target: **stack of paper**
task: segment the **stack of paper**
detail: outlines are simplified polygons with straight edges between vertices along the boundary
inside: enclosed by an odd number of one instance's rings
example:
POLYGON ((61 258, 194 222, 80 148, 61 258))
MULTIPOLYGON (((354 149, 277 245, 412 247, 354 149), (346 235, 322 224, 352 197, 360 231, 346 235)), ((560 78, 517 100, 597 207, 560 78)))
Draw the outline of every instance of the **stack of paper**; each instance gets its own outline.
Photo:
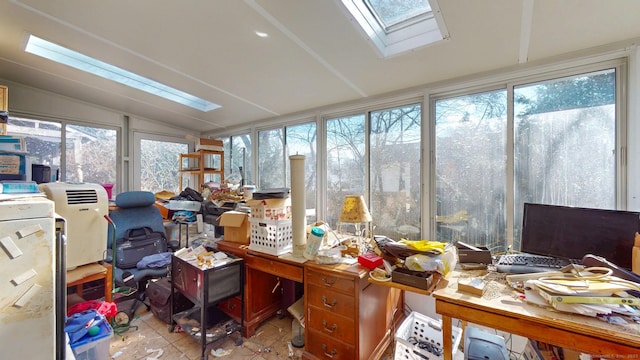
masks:
POLYGON ((568 279, 557 278, 545 279, 534 279, 525 281, 525 294, 527 301, 540 305, 551 306, 559 311, 568 312, 591 316, 619 314, 633 316, 639 316, 638 304, 640 306, 640 299, 629 294, 626 290, 637 290, 633 283, 611 277, 599 279, 583 279, 578 278, 568 279))

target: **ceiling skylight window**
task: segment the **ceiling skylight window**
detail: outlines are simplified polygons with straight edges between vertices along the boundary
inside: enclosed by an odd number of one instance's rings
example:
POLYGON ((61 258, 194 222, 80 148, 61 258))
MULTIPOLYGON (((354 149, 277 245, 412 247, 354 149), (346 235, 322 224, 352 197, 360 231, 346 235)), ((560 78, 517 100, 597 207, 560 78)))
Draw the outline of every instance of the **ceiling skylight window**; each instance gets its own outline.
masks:
POLYGON ((220 105, 205 100, 147 78, 63 47, 30 34, 25 51, 74 68, 111 80, 190 107, 205 112, 220 108, 220 105))
POLYGON ((450 38, 442 17, 436 0, 342 0, 343 4, 378 51, 382 57, 390 57, 450 38))

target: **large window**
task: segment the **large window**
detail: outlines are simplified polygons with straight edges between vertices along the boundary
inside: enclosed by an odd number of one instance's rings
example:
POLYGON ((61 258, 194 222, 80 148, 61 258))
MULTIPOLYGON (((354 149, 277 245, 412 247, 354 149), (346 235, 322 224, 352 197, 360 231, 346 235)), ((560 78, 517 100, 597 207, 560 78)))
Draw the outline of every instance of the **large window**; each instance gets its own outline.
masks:
POLYGON ((115 130, 75 125, 66 125, 66 180, 73 182, 106 183, 116 183, 117 176, 116 171, 117 132, 115 130))
POLYGON ((610 209, 616 209, 616 69, 602 71, 561 78, 539 83, 525 84, 514 89, 514 149, 515 241, 519 244, 519 231, 522 217, 523 203, 527 202, 610 209))
POLYGON ((365 123, 366 119, 364 114, 328 119, 326 123, 326 156, 327 160, 326 187, 326 212, 325 219, 331 227, 336 227, 342 205, 346 195, 365 195, 366 200, 365 186, 367 177, 366 156, 366 134, 365 123))
POLYGON ((420 191, 421 187, 421 158, 420 154, 421 144, 421 106, 416 104, 406 106, 370 112, 370 196, 371 200, 370 209, 376 227, 375 234, 382 234, 395 238, 420 239, 421 203, 420 191))
POLYGON ((258 147, 259 151, 258 160, 259 181, 258 189, 264 189, 286 187, 290 187, 290 168, 289 155, 305 155, 305 178, 307 222, 314 222, 317 216, 316 211, 316 157, 317 151, 316 140, 317 134, 315 121, 269 130, 260 131, 258 136, 259 140, 258 147))
POLYGON ((326 218, 330 225, 336 226, 342 204, 346 195, 363 195, 367 201, 371 213, 374 220, 375 234, 386 235, 392 238, 420 239, 421 235, 421 121, 422 113, 420 104, 411 104, 367 113, 328 119, 326 123, 327 149, 327 199, 326 218))
POLYGON ((436 151, 435 182, 436 238, 441 241, 452 241, 461 240, 497 248, 504 244, 506 224, 505 208, 506 202, 506 142, 507 116, 506 91, 500 90, 437 100, 435 104, 435 147, 436 151))
POLYGON ((242 134, 229 137, 223 139, 225 154, 224 152, 225 164, 225 179, 230 179, 236 181, 239 179, 240 183, 247 185, 256 185, 255 180, 250 166, 252 157, 251 146, 251 138, 250 134, 242 134))
POLYGON ((258 134, 258 162, 259 182, 257 185, 258 189, 280 188, 285 186, 284 145, 284 129, 278 128, 276 129, 260 131, 258 134))
MULTIPOLYGON (((140 139, 140 190, 150 191, 156 193, 165 190, 178 194, 184 189, 179 189, 179 154, 184 153, 188 153, 189 148, 187 144, 162 140, 144 139, 140 139)), ((199 188, 195 190, 201 191, 199 188)))
POLYGON ((606 70, 524 84, 505 89, 435 100, 435 141, 436 157, 435 170, 436 232, 438 240, 449 241, 462 240, 472 244, 488 246, 493 252, 503 251, 510 244, 509 233, 513 233, 513 246, 519 250, 520 229, 524 202, 604 208, 616 208, 616 176, 617 172, 616 133, 616 68, 606 70), (513 98, 513 116, 507 113, 509 98, 513 98), (512 148, 507 146, 510 135, 513 141, 512 148), (508 165, 511 161, 514 165, 511 173, 508 165), (508 134, 511 123, 514 133, 508 134), (512 214, 510 223, 508 214, 512 214))
MULTIPOLYGON (((317 150, 316 143, 316 124, 314 122, 295 125, 286 127, 286 140, 287 158, 291 155, 305 155, 305 197, 307 213, 307 222, 315 222, 317 217, 316 210, 316 154, 317 150)), ((286 162, 286 183, 289 188, 291 186, 290 161, 286 162)))
POLYGON ((25 118, 11 117, 8 126, 8 135, 24 136, 29 160, 33 164, 39 164, 50 166, 54 180, 56 176, 62 181, 97 183, 116 183, 117 177, 117 130, 91 126, 65 124, 54 121, 47 121, 25 118), (65 156, 61 158, 63 131, 65 140, 65 156))

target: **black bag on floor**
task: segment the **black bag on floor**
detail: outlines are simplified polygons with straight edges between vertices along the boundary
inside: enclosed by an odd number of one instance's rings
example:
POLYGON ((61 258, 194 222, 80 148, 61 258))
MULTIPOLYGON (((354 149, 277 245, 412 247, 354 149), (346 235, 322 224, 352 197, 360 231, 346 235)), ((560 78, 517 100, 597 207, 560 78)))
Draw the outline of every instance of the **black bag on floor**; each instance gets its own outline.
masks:
MULTIPOLYGON (((171 324, 170 316, 171 312, 170 305, 171 307, 171 284, 168 278, 162 278, 158 280, 150 282, 145 293, 149 301, 152 313, 167 324, 171 324)), ((189 309, 194 306, 189 300, 176 290, 174 293, 175 313, 189 309)))
POLYGON ((135 268, 138 262, 145 256, 166 252, 166 241, 162 232, 154 232, 148 227, 136 229, 131 229, 127 231, 122 239, 116 240, 116 266, 121 269, 126 269, 135 268))

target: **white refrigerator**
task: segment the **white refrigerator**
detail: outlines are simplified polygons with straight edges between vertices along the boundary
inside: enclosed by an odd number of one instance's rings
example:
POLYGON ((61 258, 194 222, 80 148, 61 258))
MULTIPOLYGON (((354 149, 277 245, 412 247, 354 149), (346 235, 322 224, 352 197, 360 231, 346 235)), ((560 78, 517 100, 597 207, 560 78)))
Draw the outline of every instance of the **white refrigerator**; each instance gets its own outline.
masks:
POLYGON ((66 292, 64 258, 64 242, 59 233, 56 237, 56 220, 53 201, 40 196, 34 196, 11 199, 6 195, 0 195, 0 293, 0 346, 3 359, 65 359, 65 344, 64 329, 66 292))

